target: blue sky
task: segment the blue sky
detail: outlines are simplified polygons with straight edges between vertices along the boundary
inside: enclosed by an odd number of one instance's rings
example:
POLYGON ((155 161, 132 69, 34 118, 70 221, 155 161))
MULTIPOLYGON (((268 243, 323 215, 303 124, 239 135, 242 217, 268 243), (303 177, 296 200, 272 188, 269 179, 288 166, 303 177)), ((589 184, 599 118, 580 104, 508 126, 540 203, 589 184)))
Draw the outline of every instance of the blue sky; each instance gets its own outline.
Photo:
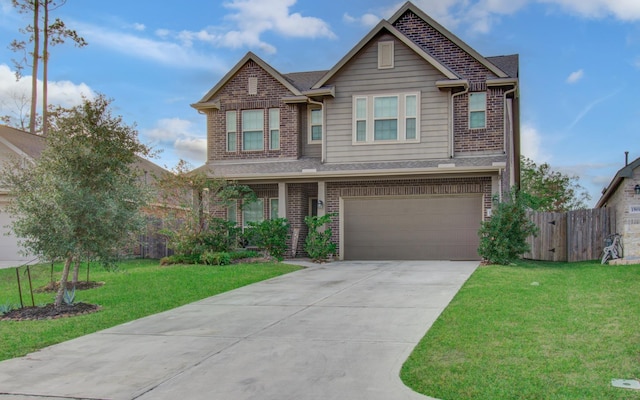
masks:
MULTIPOLYGON (((53 47, 50 64, 50 99, 53 104, 76 105, 82 94, 102 93, 114 99, 113 108, 129 124, 136 124, 142 141, 162 151, 154 162, 172 168, 181 157, 196 167, 204 163, 206 135, 205 118, 189 106, 201 98, 248 51, 253 51, 282 73, 329 69, 361 39, 382 18, 387 18, 404 3, 391 0, 314 1, 310 0, 190 0, 186 1, 118 0, 102 1, 68 0, 66 5, 52 12, 86 39, 89 45, 80 49, 68 44, 53 47)), ((522 153, 538 163, 547 162, 556 170, 581 177, 579 183, 589 191, 594 204, 615 173, 624 163, 624 151, 630 151, 630 161, 640 156, 640 109, 634 90, 640 79, 640 0, 415 0, 414 3, 483 55, 490 56, 519 53, 520 59, 521 126, 523 138, 522 153)), ((18 101, 29 87, 29 78, 16 83, 12 61, 17 56, 7 48, 12 39, 23 38, 17 29, 27 24, 27 17, 16 12, 9 0, 0 0, 0 115, 19 113, 18 101)))

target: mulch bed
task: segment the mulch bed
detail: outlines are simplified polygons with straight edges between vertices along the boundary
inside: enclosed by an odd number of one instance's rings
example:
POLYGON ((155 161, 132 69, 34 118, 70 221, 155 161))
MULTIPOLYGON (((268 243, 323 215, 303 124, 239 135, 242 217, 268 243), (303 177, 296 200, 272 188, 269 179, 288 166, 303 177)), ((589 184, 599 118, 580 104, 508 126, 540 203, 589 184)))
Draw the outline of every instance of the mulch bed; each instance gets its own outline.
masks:
POLYGON ((12 310, 0 316, 0 320, 9 320, 18 321, 35 320, 52 319, 89 314, 90 313, 97 312, 101 306, 79 302, 71 305, 62 304, 61 306, 56 308, 53 304, 47 304, 43 306, 29 307, 25 307, 18 309, 12 310))

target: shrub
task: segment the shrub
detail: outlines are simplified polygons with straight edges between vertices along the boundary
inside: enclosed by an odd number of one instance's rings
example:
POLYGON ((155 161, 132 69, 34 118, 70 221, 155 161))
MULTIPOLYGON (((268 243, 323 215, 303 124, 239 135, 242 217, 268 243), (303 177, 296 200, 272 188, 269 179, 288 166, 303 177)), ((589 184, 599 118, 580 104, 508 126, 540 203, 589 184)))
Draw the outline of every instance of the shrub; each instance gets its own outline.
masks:
POLYGON ((233 222, 218 218, 210 218, 201 230, 195 233, 185 228, 175 230, 175 231, 164 230, 162 233, 168 238, 169 244, 177 257, 185 257, 173 263, 181 263, 196 264, 200 262, 201 255, 208 251, 211 252, 227 252, 237 247, 240 235, 240 228, 233 222))
POLYGON ((335 254, 337 245, 331 241, 332 235, 332 230, 327 225, 336 214, 331 213, 320 217, 316 216, 309 216, 305 217, 305 222, 309 229, 309 232, 305 241, 305 250, 314 261, 319 261, 326 260, 329 254, 335 254), (325 227, 324 231, 321 227, 325 227))
POLYGON ((254 258, 262 256, 258 252, 250 250, 239 250, 241 251, 237 251, 231 252, 229 254, 230 256, 232 261, 235 261, 240 259, 249 258, 254 258))
POLYGON ((290 226, 286 218, 276 218, 278 219, 265 220, 259 223, 249 222, 249 229, 245 231, 245 235, 248 240, 257 247, 266 251, 271 256, 281 261, 283 259, 287 249, 287 240, 290 236, 289 231, 290 226))
POLYGON ((181 255, 175 254, 170 256, 164 257, 160 260, 160 265, 186 264, 196 264, 200 263, 200 255, 181 255))
POLYGON ((537 228, 528 218, 526 214, 526 208, 522 197, 513 190, 505 196, 505 201, 499 203, 495 197, 491 220, 482 222, 479 232, 480 238, 480 244, 478 250, 479 255, 492 264, 508 265, 530 249, 526 240, 528 236, 537 234, 537 228))
POLYGON ((229 265, 231 262, 231 255, 226 252, 214 252, 206 251, 201 257, 201 261, 208 265, 229 265))

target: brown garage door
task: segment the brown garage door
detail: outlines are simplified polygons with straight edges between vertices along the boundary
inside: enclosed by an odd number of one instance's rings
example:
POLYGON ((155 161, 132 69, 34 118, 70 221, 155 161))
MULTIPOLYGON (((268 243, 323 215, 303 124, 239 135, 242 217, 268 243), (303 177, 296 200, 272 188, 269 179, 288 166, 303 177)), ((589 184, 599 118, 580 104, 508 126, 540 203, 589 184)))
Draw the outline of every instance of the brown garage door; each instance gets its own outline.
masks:
POLYGON ((388 198, 362 198, 344 199, 344 258, 352 260, 475 260, 479 259, 477 252, 479 241, 477 232, 480 226, 482 211, 482 196, 455 196, 454 197, 388 198))

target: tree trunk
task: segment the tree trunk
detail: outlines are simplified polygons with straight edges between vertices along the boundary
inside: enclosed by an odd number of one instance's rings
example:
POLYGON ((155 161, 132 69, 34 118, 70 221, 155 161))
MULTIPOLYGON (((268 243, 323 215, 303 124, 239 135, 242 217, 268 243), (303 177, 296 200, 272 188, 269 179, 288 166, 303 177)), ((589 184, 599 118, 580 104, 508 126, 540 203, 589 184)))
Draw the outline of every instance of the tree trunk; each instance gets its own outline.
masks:
POLYGON ((54 307, 57 308, 61 306, 63 299, 65 289, 67 284, 70 267, 73 260, 73 254, 69 254, 65 262, 60 282, 60 286, 57 293, 55 300, 54 307))
POLYGON ((43 51, 42 55, 43 63, 43 89, 42 93, 43 97, 42 102, 42 135, 47 136, 48 124, 48 61, 49 55, 48 51, 49 39, 49 2, 48 0, 43 3, 44 20, 43 39, 43 51))
POLYGON ((34 8, 33 34, 34 44, 33 52, 32 79, 31 109, 29 128, 30 133, 35 134, 36 126, 37 102, 37 88, 38 68, 38 64, 40 48, 39 49, 40 41, 39 16, 40 0, 33 0, 34 8))
POLYGON ((80 263, 80 257, 78 257, 75 262, 72 279, 72 284, 74 288, 77 284, 79 275, 80 263))

